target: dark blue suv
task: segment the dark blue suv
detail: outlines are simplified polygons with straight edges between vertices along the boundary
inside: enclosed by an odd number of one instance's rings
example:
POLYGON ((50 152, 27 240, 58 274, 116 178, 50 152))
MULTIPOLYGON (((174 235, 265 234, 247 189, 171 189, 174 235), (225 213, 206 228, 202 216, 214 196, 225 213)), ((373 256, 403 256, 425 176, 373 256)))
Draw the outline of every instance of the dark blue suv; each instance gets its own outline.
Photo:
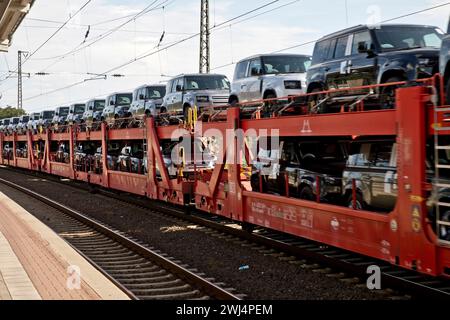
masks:
POLYGON ((440 72, 443 77, 444 81, 446 98, 446 103, 449 104, 450 102, 450 22, 449 20, 448 30, 447 28, 447 33, 444 37, 442 42, 440 58, 440 72))
MULTIPOLYGON (((316 43, 311 66, 307 73, 308 93, 337 89, 404 81, 411 81, 423 78, 428 78, 439 72, 439 53, 444 33, 438 27, 421 25, 398 25, 390 24, 373 27, 362 25, 340 31, 324 37, 316 43)), ((393 99, 396 87, 389 86, 380 90, 379 95, 382 107, 388 101, 393 99)))

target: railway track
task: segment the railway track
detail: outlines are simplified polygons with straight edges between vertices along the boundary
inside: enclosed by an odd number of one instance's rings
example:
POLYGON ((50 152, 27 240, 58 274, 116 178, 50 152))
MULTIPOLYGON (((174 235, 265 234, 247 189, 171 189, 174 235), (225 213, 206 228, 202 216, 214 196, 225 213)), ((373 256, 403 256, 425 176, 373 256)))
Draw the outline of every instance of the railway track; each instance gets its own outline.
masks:
POLYGON ((345 250, 261 227, 256 227, 250 233, 243 228, 235 228, 236 224, 228 219, 217 216, 208 215, 202 212, 190 210, 189 215, 184 211, 167 204, 134 199, 128 195, 125 197, 110 191, 100 190, 98 192, 124 202, 151 210, 155 213, 161 212, 208 228, 214 231, 215 235, 227 240, 226 235, 237 237, 251 244, 256 244, 255 248, 266 254, 268 248, 275 255, 282 253, 286 254, 281 258, 289 262, 298 259, 317 272, 324 273, 330 276, 344 277, 341 272, 334 273, 333 269, 348 273, 365 281, 369 276, 367 271, 369 266, 376 266, 380 268, 383 288, 393 288, 415 297, 445 299, 450 299, 450 280, 423 275, 419 273, 394 266, 386 262, 345 250))
MULTIPOLYGON (((416 272, 396 267, 386 262, 316 242, 267 229, 258 227, 251 232, 236 227, 235 223, 228 219, 203 213, 196 210, 189 210, 189 214, 183 209, 162 203, 139 198, 135 196, 98 188, 94 191, 106 196, 113 198, 126 204, 149 210, 154 214, 168 216, 194 224, 205 228, 204 231, 225 241, 233 241, 237 238, 265 254, 282 255, 286 262, 299 263, 318 272, 337 277, 344 277, 350 281, 357 277, 363 282, 368 278, 367 268, 374 265, 380 267, 382 279, 382 287, 395 289, 414 297, 419 297, 443 299, 450 299, 450 280, 426 276, 416 272), (344 276, 342 272, 349 274, 344 276)), ((91 187, 81 183, 77 183, 70 186, 86 190, 91 187)), ((51 178, 53 182, 65 183, 48 175, 43 175, 47 178, 51 178)), ((8 169, 13 171, 28 175, 30 173, 12 169, 8 169)))
POLYGON ((72 209, 24 187, 9 181, 0 178, 0 183, 15 189, 59 211, 62 214, 52 219, 52 228, 84 257, 132 299, 141 300, 206 300, 210 299, 225 300, 241 300, 240 296, 231 293, 232 289, 224 289, 217 283, 213 283, 214 279, 208 279, 195 270, 189 269, 180 262, 158 251, 144 245, 122 233, 90 218, 72 209))

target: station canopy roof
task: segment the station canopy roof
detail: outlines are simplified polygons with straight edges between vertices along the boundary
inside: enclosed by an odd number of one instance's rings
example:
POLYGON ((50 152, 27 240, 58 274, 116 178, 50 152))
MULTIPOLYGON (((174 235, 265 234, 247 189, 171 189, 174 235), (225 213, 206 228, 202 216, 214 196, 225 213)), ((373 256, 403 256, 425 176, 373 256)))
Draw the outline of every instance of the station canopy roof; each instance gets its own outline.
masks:
POLYGON ((28 13, 35 0, 0 0, 0 52, 7 52, 10 45, 12 41, 12 37, 25 17, 28 13))

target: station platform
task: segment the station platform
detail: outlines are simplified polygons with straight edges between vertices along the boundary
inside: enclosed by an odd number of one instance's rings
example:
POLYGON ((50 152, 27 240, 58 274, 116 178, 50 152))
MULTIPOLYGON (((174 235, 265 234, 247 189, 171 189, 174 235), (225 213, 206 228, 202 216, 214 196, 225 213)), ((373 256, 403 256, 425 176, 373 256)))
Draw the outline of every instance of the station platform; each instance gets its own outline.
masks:
POLYGON ((80 255, 66 242, 53 231, 32 215, 0 191, 0 300, 129 300, 128 296, 124 293, 80 255), (80 276, 76 273, 72 270, 79 270, 80 276))

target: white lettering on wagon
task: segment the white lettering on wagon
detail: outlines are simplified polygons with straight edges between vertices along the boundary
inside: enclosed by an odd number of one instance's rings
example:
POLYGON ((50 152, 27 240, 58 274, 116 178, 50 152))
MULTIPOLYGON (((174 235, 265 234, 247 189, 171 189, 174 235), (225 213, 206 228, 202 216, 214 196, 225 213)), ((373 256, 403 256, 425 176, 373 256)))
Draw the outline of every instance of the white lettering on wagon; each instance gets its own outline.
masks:
MULTIPOLYGON (((299 223, 300 227, 311 229, 313 228, 314 215, 314 211, 310 209, 304 208, 300 209, 292 206, 266 205, 265 203, 255 201, 251 201, 251 210, 253 214, 261 215, 265 216, 264 225, 266 226, 270 223, 267 217, 282 219, 286 221, 294 223, 299 223)), ((252 217, 253 222, 256 218, 252 217)))
POLYGON ((303 125, 303 127, 301 131, 302 134, 308 134, 313 133, 312 128, 311 130, 311 125, 309 120, 304 120, 303 125))

